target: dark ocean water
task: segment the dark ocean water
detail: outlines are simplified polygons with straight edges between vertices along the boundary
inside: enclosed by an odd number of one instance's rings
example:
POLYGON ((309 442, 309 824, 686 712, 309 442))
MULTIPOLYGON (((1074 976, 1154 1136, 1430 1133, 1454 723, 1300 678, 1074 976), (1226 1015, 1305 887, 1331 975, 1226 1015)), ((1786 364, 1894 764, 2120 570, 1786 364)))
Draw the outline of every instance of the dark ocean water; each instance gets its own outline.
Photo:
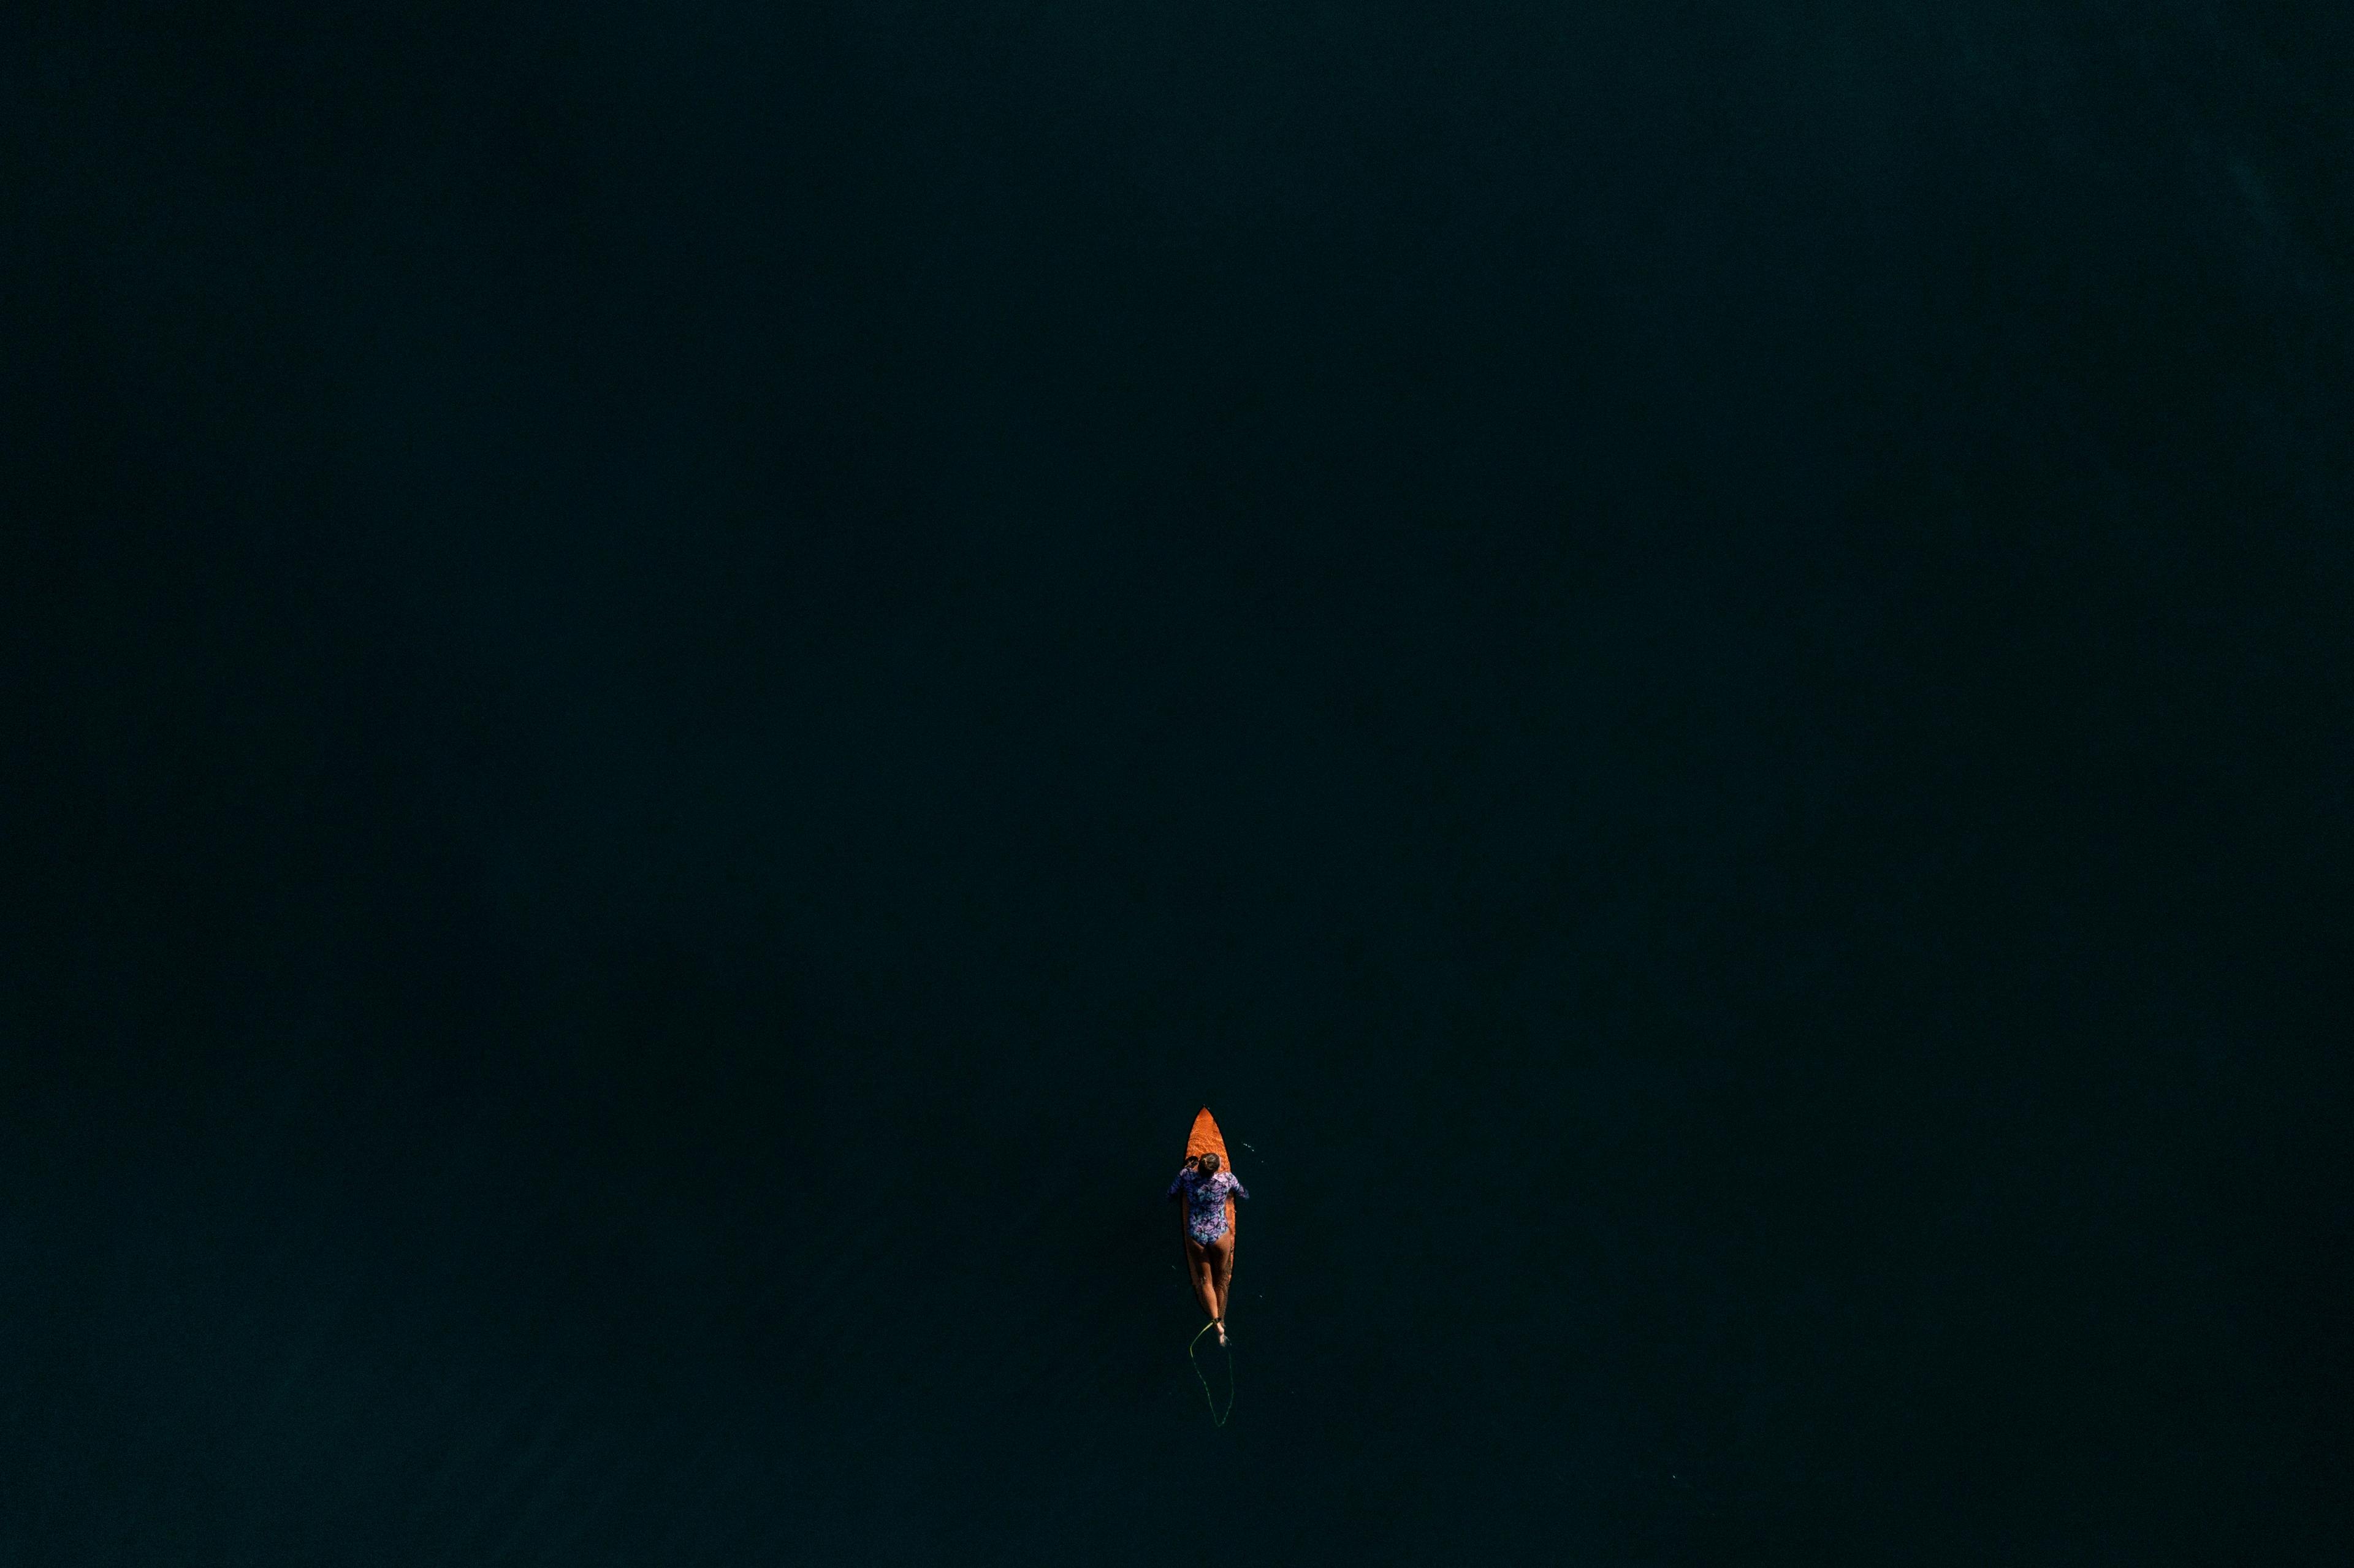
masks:
POLYGON ((30 7, 0 33, 6 715, 0 1036, 0 1563, 2343 1563, 2354 1531, 2354 1201, 2345 1171, 2354 507, 2354 25, 2342 6, 2070 5, 448 5, 30 7), (1233 1297, 1235 1420, 1214 1430, 1184 1351, 1197 1323, 1163 1187, 1205 1102, 1249 1183, 1233 1297))

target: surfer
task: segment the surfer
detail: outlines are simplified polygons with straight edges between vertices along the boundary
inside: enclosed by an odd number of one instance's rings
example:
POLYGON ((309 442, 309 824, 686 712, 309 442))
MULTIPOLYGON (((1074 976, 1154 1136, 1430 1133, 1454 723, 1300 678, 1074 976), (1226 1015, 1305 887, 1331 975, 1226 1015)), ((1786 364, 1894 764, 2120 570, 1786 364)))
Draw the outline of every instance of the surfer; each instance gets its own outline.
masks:
POLYGON ((1224 1170, 1220 1154, 1214 1150, 1189 1157, 1167 1192, 1170 1198, 1185 1200, 1185 1246, 1189 1273, 1195 1294, 1217 1329, 1219 1344, 1227 1342, 1224 1323, 1234 1260, 1235 1230, 1231 1198, 1250 1196, 1231 1171, 1224 1170))

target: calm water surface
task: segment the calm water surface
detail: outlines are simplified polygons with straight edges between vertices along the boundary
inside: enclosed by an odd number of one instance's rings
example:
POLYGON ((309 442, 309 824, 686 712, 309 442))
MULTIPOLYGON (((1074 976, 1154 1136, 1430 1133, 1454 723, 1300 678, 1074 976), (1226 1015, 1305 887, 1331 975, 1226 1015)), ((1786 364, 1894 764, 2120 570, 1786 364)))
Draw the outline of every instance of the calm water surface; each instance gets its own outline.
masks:
POLYGON ((2319 6, 1287 7, 440 6, 27 15, 5 25, 6 518, 9 748, 0 1088, 0 1559, 31 1563, 1309 1562, 2338 1563, 2348 1549, 2349 1195, 2342 1171, 2349 662, 2349 25, 2319 6), (1235 1418, 1214 1430, 1183 1351, 1197 1324, 1163 1188, 1205 1102, 1249 1183, 1234 1294, 1235 1418))

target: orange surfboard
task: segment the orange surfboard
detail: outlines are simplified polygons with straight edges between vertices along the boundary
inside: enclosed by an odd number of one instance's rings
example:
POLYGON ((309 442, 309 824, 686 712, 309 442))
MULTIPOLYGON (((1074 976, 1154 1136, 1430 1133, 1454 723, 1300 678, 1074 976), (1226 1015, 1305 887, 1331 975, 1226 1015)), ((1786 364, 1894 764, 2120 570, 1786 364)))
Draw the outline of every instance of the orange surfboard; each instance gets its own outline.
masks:
MULTIPOLYGON (((1185 1158, 1190 1160, 1205 1152, 1214 1152, 1220 1157, 1221 1169, 1232 1171, 1233 1162, 1218 1126, 1208 1108, 1204 1106, 1197 1114, 1187 1140, 1185 1158)), ((1235 1202, 1230 1195, 1225 1202, 1225 1216, 1230 1234, 1235 1234, 1236 1216, 1235 1202)), ((1183 1224, 1183 1215, 1181 1210, 1181 1230, 1183 1224)))

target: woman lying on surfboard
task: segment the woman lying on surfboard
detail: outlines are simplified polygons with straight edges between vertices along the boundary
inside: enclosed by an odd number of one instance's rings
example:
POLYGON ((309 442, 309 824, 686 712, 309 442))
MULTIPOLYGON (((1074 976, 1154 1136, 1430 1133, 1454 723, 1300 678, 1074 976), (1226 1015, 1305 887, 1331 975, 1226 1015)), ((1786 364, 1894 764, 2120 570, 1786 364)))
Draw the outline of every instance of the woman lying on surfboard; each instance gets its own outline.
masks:
POLYGON ((1227 1342, 1224 1323, 1233 1266, 1235 1236, 1228 1219, 1230 1196, 1246 1199, 1250 1196, 1232 1171, 1224 1170, 1220 1155, 1214 1151, 1189 1158, 1168 1190, 1169 1198, 1183 1198, 1186 1204, 1185 1250, 1193 1290, 1216 1327, 1219 1344, 1227 1342))

